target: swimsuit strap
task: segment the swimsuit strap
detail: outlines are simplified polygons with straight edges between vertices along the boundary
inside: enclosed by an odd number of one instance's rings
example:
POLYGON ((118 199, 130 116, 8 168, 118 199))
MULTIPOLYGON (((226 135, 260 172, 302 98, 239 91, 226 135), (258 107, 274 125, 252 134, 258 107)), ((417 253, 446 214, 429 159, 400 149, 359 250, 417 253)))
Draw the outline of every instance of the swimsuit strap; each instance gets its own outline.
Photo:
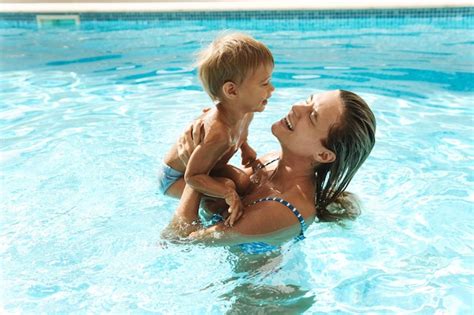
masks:
POLYGON ((304 236, 304 232, 307 228, 307 226, 302 215, 300 213, 292 204, 280 198, 276 197, 265 197, 267 198, 262 198, 255 201, 249 205, 253 205, 260 202, 267 201, 275 201, 280 203, 288 207, 297 218, 301 226, 301 230, 300 234, 296 237, 296 240, 301 240, 305 238, 304 236))
POLYGON ((278 157, 274 159, 269 161, 264 164, 260 164, 257 168, 257 169, 261 169, 276 161, 277 161, 281 158, 279 157, 278 157))

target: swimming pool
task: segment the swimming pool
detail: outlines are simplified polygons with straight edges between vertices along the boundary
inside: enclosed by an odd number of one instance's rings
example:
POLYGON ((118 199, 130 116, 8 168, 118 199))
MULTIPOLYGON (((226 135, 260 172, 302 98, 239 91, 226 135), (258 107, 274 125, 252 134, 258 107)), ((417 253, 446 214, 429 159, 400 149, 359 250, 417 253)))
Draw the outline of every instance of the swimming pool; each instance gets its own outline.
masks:
POLYGON ((312 12, 219 14, 202 19, 186 14, 159 20, 150 15, 135 15, 121 21, 94 20, 93 15, 83 15, 80 28, 37 28, 34 22, 0 16, 1 61, 0 66, 1 197, 0 249, 1 279, 0 311, 11 313, 156 313, 160 314, 323 313, 467 313, 473 308, 473 173, 474 9, 456 10, 417 10, 408 12, 322 13, 312 12), (365 202, 361 218, 343 226, 324 223, 310 225, 306 240, 294 246, 284 246, 281 254, 267 257, 242 257, 223 248, 164 244, 158 235, 168 222, 178 202, 157 194, 156 173, 164 153, 189 121, 210 103, 199 85, 193 63, 194 53, 225 27, 248 32, 271 47, 277 62, 273 78, 276 89, 265 112, 257 114, 251 127, 249 141, 261 154, 279 148, 270 131, 270 124, 287 114, 289 105, 317 91, 343 88, 359 92, 371 105, 378 120, 377 143, 372 154, 349 187, 365 202))

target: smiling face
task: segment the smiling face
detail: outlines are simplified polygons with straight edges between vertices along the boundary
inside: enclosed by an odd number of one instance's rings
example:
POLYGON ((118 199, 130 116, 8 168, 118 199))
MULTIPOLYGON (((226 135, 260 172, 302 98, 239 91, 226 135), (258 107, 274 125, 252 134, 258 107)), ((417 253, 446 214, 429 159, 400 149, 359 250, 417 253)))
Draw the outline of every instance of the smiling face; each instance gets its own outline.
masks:
POLYGON ((254 71, 251 71, 241 84, 237 86, 237 97, 236 101, 243 111, 248 112, 262 112, 265 108, 266 105, 274 90, 274 88, 271 82, 271 77, 273 69, 273 65, 262 65, 254 71))
POLYGON ((322 163, 332 162, 336 158, 335 153, 326 148, 322 142, 327 138, 330 128, 334 125, 338 123, 344 111, 343 104, 341 100, 339 91, 331 91, 316 95, 312 95, 304 102, 294 104, 287 116, 272 125, 272 132, 279 140, 282 146, 283 150, 287 150, 297 155, 304 157, 311 157, 316 161, 322 163))

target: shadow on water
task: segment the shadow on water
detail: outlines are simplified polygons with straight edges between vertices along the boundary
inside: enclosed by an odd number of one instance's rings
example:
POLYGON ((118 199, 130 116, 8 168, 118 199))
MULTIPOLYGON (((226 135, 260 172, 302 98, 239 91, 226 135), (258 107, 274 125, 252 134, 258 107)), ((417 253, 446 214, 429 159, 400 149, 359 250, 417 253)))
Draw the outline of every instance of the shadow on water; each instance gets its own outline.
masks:
POLYGON ((300 314, 311 308, 315 301, 314 295, 309 294, 309 290, 302 290, 299 286, 290 284, 272 285, 257 285, 250 283, 242 283, 233 288, 233 290, 222 295, 221 298, 231 300, 232 304, 226 314, 300 314))
POLYGON ((234 273, 238 275, 227 280, 228 283, 233 282, 230 290, 222 294, 219 298, 223 300, 229 301, 229 308, 225 314, 301 314, 308 310, 315 302, 315 296, 310 290, 302 288, 298 283, 298 278, 293 284, 289 283, 287 271, 283 270, 284 267, 283 256, 280 252, 262 256, 252 255, 254 256, 236 254, 234 257, 234 273), (283 273, 285 277, 279 281, 283 273))

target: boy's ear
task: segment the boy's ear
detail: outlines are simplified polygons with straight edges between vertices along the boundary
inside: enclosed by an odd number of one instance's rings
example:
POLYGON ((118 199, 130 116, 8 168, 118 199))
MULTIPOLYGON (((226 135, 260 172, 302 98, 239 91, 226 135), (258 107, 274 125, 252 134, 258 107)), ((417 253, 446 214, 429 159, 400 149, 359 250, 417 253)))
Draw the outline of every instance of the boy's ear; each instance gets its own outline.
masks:
POLYGON ((325 149, 323 149, 319 151, 313 156, 316 161, 320 163, 329 163, 333 162, 336 158, 336 154, 332 151, 324 148, 325 149))
POLYGON ((222 91, 225 97, 228 98, 232 98, 236 96, 237 96, 237 85, 231 81, 226 81, 222 87, 222 91))

